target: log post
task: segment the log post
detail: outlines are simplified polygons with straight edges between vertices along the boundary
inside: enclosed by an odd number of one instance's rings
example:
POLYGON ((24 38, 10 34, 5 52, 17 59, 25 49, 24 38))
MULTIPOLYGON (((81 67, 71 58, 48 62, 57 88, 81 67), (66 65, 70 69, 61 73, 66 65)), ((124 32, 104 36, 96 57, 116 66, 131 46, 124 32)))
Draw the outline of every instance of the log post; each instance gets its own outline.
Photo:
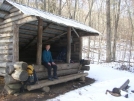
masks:
POLYGON ((66 58, 68 64, 69 62, 70 64, 71 54, 71 27, 68 27, 67 40, 67 60, 66 58))
POLYGON ((38 29, 37 42, 37 59, 36 57, 37 61, 36 59, 36 64, 41 65, 41 59, 42 55, 41 57, 42 53, 42 41, 43 27, 43 20, 40 18, 38 18, 38 29))
POLYGON ((80 44, 79 42, 79 60, 83 59, 82 58, 82 51, 83 39, 81 36, 79 39, 80 44))
POLYGON ((18 25, 14 23, 13 26, 13 35, 14 33, 13 38, 13 58, 12 62, 16 62, 19 61, 19 25, 18 25))

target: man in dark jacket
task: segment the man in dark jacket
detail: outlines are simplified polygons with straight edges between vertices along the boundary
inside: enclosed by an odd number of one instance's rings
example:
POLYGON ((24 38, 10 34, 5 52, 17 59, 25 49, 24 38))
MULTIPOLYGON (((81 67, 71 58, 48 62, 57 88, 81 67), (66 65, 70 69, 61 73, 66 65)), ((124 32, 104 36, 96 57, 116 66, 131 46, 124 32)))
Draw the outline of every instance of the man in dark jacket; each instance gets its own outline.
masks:
POLYGON ((57 67, 52 58, 51 52, 48 50, 50 49, 50 45, 46 45, 46 50, 44 50, 42 55, 43 65, 47 68, 48 72, 48 78, 49 80, 58 79, 57 74, 57 67), (53 78, 51 75, 51 68, 53 68, 53 78))

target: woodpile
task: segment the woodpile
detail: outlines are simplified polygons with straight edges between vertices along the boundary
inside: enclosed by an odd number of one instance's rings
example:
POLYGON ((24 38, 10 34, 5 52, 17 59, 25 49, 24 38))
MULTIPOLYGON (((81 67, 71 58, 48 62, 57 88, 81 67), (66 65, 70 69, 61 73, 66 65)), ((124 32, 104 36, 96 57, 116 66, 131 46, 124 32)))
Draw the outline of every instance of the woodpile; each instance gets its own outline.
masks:
MULTIPOLYGON (((28 78, 28 74, 26 70, 27 70, 27 66, 28 66, 26 62, 18 62, 14 63, 14 64, 9 66, 5 68, 4 67, 3 73, 4 71, 6 75, 4 76, 5 86, 4 87, 7 93, 9 94, 13 94, 20 91, 21 86, 21 82, 24 81, 26 81, 28 78)), ((1 67, 0 69, 2 69, 1 67)))

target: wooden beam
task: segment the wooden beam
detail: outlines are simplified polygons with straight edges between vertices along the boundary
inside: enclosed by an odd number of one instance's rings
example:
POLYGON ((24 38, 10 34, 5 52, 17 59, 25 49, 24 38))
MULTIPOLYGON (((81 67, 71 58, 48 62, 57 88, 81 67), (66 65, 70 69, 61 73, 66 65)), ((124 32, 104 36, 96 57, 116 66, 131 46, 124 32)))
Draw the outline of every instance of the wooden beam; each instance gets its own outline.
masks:
POLYGON ((64 31, 58 29, 52 28, 48 28, 48 30, 55 31, 53 32, 58 33, 59 32, 60 33, 64 31))
POLYGON ((14 23, 13 28, 14 26, 13 33, 14 33, 13 38, 13 58, 12 62, 16 62, 19 61, 19 26, 18 25, 14 23))
POLYGON ((83 38, 81 37, 79 37, 79 60, 83 59, 82 58, 82 50, 83 42, 83 38))
POLYGON ((65 35, 66 33, 67 35, 67 32, 63 32, 65 33, 55 36, 55 37, 48 40, 42 42, 44 43, 48 42, 60 37, 61 36, 65 35))
POLYGON ((11 9, 10 12, 11 13, 19 11, 19 9, 18 9, 15 7, 11 9))
POLYGON ((71 27, 68 27, 67 40, 67 58, 66 59, 67 63, 70 63, 71 55, 71 27))
POLYGON ((72 29, 79 38, 79 35, 76 30, 72 27, 72 29))
POLYGON ((5 15, 7 15, 11 13, 6 11, 0 10, 0 14, 1 13, 5 15))
POLYGON ((1 18, 0 17, 0 22, 3 22, 5 20, 1 18))
POLYGON ((76 79, 82 77, 84 77, 88 75, 88 73, 77 73, 79 74, 74 74, 61 77, 60 76, 58 80, 51 81, 45 80, 40 81, 36 84, 35 85, 31 85, 27 86, 27 88, 29 91, 32 90, 41 88, 47 86, 54 85, 60 83, 65 82, 76 79))
POLYGON ((38 18, 38 30, 37 43, 37 52, 36 63, 37 65, 41 65, 42 55, 42 41, 43 27, 43 20, 40 18, 38 18))
POLYGON ((18 12, 14 12, 4 17, 6 19, 10 18, 11 17, 16 16, 22 14, 22 12, 20 11, 16 11, 18 12))

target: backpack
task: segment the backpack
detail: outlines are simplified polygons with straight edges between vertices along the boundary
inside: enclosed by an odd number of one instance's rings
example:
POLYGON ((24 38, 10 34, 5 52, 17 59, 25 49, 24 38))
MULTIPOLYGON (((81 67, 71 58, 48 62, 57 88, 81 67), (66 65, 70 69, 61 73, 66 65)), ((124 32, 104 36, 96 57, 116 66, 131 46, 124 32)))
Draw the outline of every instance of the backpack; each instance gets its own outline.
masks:
POLYGON ((29 75, 27 80, 25 81, 27 84, 28 85, 32 85, 36 83, 37 81, 37 77, 34 69, 32 65, 28 65, 27 67, 27 71, 28 75, 29 75))
POLYGON ((30 85, 34 85, 37 81, 38 80, 36 74, 36 73, 32 65, 28 65, 27 67, 27 71, 28 75, 29 75, 27 80, 23 82, 22 83, 22 87, 20 88, 20 92, 24 92, 25 86, 30 85))

